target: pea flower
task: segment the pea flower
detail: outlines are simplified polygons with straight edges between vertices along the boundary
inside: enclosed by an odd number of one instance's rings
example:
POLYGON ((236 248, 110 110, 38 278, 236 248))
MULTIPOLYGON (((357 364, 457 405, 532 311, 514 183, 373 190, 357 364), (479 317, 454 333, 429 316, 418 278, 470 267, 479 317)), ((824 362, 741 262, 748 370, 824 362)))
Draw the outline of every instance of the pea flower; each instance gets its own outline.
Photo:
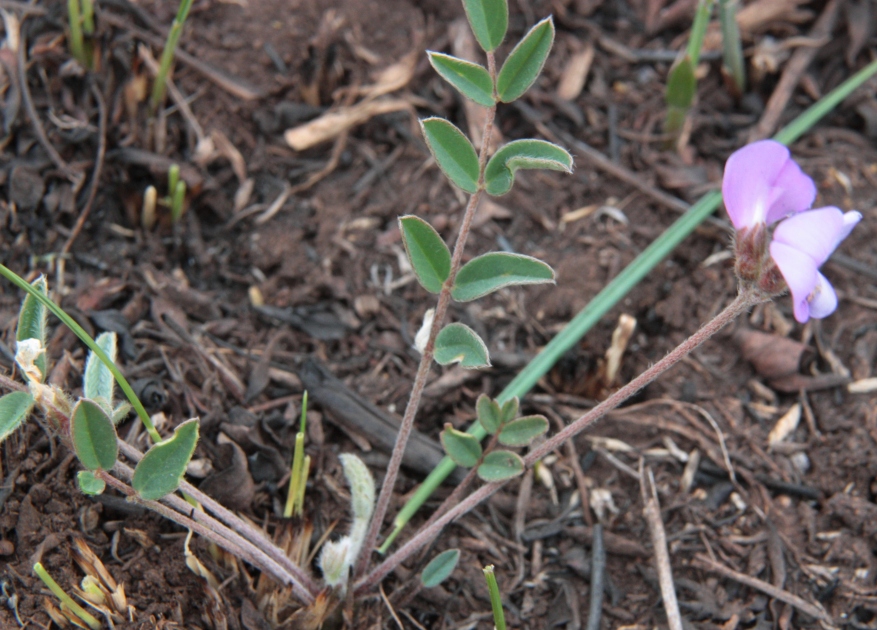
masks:
POLYGON ((861 213, 854 211, 844 213, 834 206, 810 210, 816 195, 815 184, 790 157, 789 150, 779 142, 764 140, 746 146, 732 154, 726 164, 722 190, 726 208, 735 230, 736 273, 742 282, 755 286, 768 295, 778 295, 788 288, 792 295, 795 319, 803 324, 810 318, 825 318, 837 308, 837 297, 830 283, 818 270, 821 266, 861 219, 861 213), (770 241, 767 227, 779 221, 770 241))

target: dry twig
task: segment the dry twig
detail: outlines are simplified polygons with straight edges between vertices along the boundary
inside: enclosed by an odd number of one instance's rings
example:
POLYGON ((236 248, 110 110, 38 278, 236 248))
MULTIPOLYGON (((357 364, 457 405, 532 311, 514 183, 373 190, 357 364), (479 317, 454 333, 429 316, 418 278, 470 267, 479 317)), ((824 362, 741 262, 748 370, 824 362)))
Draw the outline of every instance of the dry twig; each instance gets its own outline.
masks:
POLYGON ((640 486, 644 504, 643 513, 648 525, 653 545, 656 567, 658 574, 660 588, 670 630, 683 630, 683 626, 676 595, 664 526, 661 517, 656 488, 652 471, 648 468, 648 483, 651 491, 646 491, 646 481, 642 461, 640 459, 640 486))

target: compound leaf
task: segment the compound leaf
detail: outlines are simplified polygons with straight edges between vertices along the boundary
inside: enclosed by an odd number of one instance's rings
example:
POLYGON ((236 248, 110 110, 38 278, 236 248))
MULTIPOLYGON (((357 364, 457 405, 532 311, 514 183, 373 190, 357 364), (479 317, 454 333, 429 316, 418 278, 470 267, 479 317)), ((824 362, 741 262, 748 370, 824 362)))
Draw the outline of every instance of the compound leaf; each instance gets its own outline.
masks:
POLYGON ((29 414, 34 404, 34 398, 30 393, 22 391, 14 391, 0 397, 0 442, 3 441, 23 423, 29 414))
POLYGON ((460 553, 460 549, 449 549, 439 554, 431 560, 421 573, 421 580, 423 587, 430 588, 437 586, 450 576, 459 561, 460 553))
POLYGON ((70 435, 76 455, 85 468, 92 471, 112 469, 116 461, 118 454, 117 435, 112 420, 102 405, 95 401, 83 398, 75 406, 70 418, 70 435))
POLYGON ((479 168, 479 162, 475 149, 465 135, 455 125, 444 119, 432 117, 420 121, 424 136, 428 146, 438 165, 446 176, 457 186, 468 193, 474 193, 478 190, 479 168))
POLYGON ((431 64, 437 73, 467 98, 480 105, 491 108, 496 102, 493 93, 493 82, 488 72, 483 66, 445 54, 429 51, 427 53, 431 64))
POLYGON ((549 425, 547 419, 541 415, 532 415, 513 420, 504 426, 499 435, 499 442, 504 445, 514 447, 525 446, 531 443, 534 439, 548 431, 549 425))
POLYGON ((408 215, 399 219, 400 229, 409 261, 421 285, 428 291, 432 293, 439 293, 450 272, 451 264, 451 254, 447 246, 435 229, 427 222, 417 217, 408 215))
POLYGON ((515 173, 522 169, 547 169, 572 173, 573 157, 562 147, 546 141, 534 139, 524 139, 511 142, 500 148, 489 161, 485 170, 485 190, 490 194, 496 196, 504 195, 510 191, 514 182, 515 173))
POLYGON ((137 465, 132 481, 132 486, 144 500, 157 500, 177 489, 193 453, 198 439, 199 427, 197 418, 193 418, 181 424, 176 428, 172 437, 153 446, 137 465))
POLYGON ((556 280, 551 266, 535 258, 523 255, 503 252, 493 252, 474 258, 461 268, 457 275, 451 294, 454 299, 461 302, 471 301, 509 285, 552 283, 556 280))
POLYGON ((482 448, 478 439, 473 435, 454 429, 448 422, 440 434, 440 439, 443 447, 447 455, 458 465, 467 468, 473 467, 478 461, 482 453, 482 448))
POLYGON ((497 78, 497 91, 500 101, 507 103, 514 101, 529 89, 539 75, 550 52, 553 43, 555 31, 552 18, 549 16, 535 25, 522 39, 511 52, 502 67, 497 78))
POLYGON ((501 481, 512 478, 521 474, 524 470, 524 464, 522 458, 516 454, 509 451, 499 450, 487 454, 484 459, 482 464, 477 468, 477 473, 481 479, 488 482, 501 481))
POLYGON ((489 355, 486 345, 472 329, 462 323, 452 323, 443 328, 437 335, 435 345, 435 360, 442 365, 446 365, 457 362, 464 368, 478 368, 490 366, 489 355))
POLYGON ((508 7, 507 0, 463 0, 465 12, 471 28, 479 44, 485 52, 492 52, 503 42, 508 26, 508 7))

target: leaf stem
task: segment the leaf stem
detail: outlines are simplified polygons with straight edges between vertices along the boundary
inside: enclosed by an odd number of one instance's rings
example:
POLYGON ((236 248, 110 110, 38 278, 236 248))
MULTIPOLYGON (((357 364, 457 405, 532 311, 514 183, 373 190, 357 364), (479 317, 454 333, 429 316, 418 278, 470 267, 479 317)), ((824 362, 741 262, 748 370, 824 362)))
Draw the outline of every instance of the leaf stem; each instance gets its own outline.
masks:
MULTIPOLYGON (((374 548, 388 508, 398 473, 434 356, 436 339, 450 304, 452 287, 461 264, 465 245, 477 207, 484 190, 484 174, 487 162, 496 110, 495 105, 487 108, 479 156, 479 171, 478 190, 471 195, 463 215, 452 256, 450 272, 439 295, 427 344, 424 349, 411 392, 399 430, 388 467, 364 543, 364 550, 357 563, 354 575, 361 575, 367 570, 371 552, 374 548)), ((487 53, 489 71, 494 84, 496 77, 496 65, 493 53, 487 53)))
MULTIPOLYGON (((531 451, 524 459, 525 465, 530 466, 566 441, 590 426, 651 382, 661 374, 673 366, 739 315, 765 299, 751 291, 745 291, 740 293, 730 305, 667 355, 604 401, 573 422, 560 432, 531 451)), ((508 480, 485 484, 448 511, 428 527, 421 528, 412 538, 367 575, 355 583, 356 594, 360 594, 372 588, 411 555, 435 538, 445 525, 475 507, 502 487, 508 480)))

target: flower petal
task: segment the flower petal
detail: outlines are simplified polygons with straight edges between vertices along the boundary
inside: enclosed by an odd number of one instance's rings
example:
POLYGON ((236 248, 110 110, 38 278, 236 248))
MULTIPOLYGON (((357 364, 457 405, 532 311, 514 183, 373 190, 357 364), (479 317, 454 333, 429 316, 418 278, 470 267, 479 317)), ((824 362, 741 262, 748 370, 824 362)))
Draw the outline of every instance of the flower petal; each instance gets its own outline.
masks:
POLYGON ((772 184, 789 159, 789 150, 784 146, 773 141, 760 141, 748 145, 734 152, 726 162, 723 179, 722 192, 726 209, 734 227, 738 230, 765 221, 772 184))
POLYGON ((800 168, 790 157, 788 148, 774 140, 763 140, 746 146, 732 154, 726 163, 722 189, 726 208, 736 230, 759 223, 772 223, 786 216, 809 208, 816 196, 816 188, 811 178, 802 172, 800 168))
POLYGON ((803 324, 810 318, 810 304, 808 299, 818 283, 818 265, 815 260, 802 251, 790 245, 774 240, 770 246, 771 256, 778 267, 791 291, 794 308, 795 319, 803 324))
POLYGON ((817 272, 817 282, 816 286, 808 299, 809 303, 809 312, 811 317, 818 319, 826 317, 835 311, 838 303, 837 296, 831 284, 821 273, 817 272))
POLYGON ((786 219, 777 226, 774 232, 773 241, 785 244, 805 253, 815 260, 817 267, 824 263, 838 245, 844 233, 848 233, 852 228, 845 226, 844 214, 837 208, 831 206, 797 214, 786 219))
POLYGON ((774 191, 772 202, 768 208, 766 218, 766 223, 771 224, 789 215, 809 209, 815 200, 817 192, 815 184, 811 178, 803 172, 794 160, 788 159, 773 183, 774 191))
POLYGON ((846 238, 862 218, 862 214, 857 211, 850 211, 843 214, 843 229, 838 239, 838 244, 846 238))

